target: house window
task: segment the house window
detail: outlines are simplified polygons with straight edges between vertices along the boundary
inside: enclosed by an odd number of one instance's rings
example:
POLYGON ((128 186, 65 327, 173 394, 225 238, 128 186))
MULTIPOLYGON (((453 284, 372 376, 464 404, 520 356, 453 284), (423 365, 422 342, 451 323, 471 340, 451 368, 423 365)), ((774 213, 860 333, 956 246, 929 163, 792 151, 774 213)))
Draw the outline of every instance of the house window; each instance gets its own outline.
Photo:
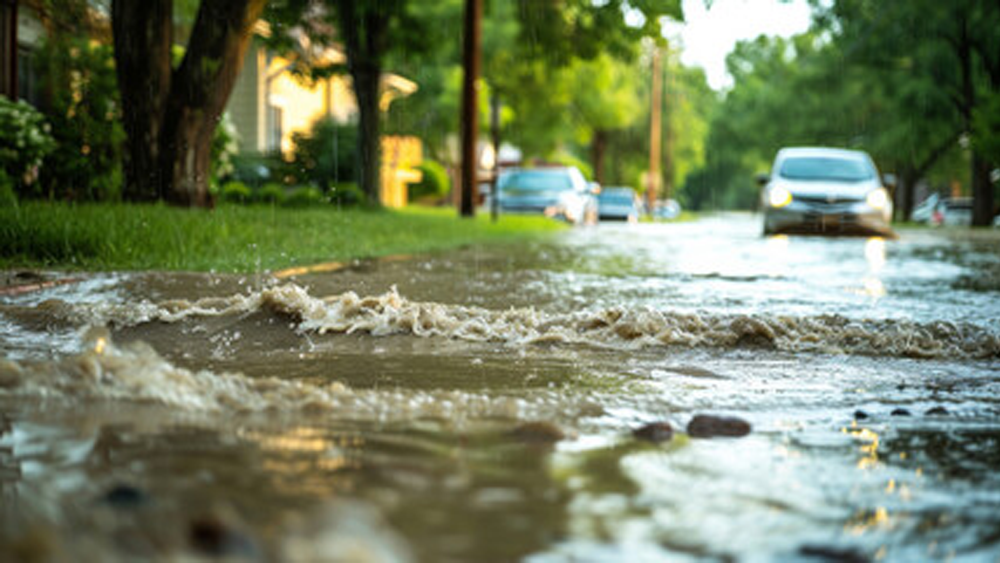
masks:
POLYGON ((15 88, 14 83, 17 78, 14 74, 15 58, 14 50, 17 27, 16 16, 17 9, 16 4, 7 0, 1 0, 0 5, 0 95, 5 95, 13 98, 15 88))
POLYGON ((283 133, 283 108, 273 105, 268 105, 267 114, 267 121, 268 125, 267 134, 267 142, 266 147, 269 152, 280 152, 283 133))
POLYGON ((24 46, 19 46, 17 54, 18 97, 37 107, 40 101, 40 96, 37 73, 35 66, 35 56, 31 49, 24 46))

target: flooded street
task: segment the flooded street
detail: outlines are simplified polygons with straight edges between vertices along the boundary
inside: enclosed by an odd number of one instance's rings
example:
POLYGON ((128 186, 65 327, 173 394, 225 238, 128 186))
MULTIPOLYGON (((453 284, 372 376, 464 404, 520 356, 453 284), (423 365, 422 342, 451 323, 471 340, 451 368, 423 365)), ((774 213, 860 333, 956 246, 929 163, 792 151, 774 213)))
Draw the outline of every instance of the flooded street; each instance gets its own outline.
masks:
POLYGON ((360 262, 337 269, 296 275, 102 274, 40 290, 0 296, 0 561, 187 560, 218 556, 238 561, 832 561, 1000 560, 1000 236, 994 231, 902 230, 899 239, 761 237, 759 217, 724 214, 689 223, 610 225, 570 230, 533 244, 468 248, 446 254, 360 262), (687 425, 698 415, 734 417, 751 424, 749 435, 702 437, 687 425))

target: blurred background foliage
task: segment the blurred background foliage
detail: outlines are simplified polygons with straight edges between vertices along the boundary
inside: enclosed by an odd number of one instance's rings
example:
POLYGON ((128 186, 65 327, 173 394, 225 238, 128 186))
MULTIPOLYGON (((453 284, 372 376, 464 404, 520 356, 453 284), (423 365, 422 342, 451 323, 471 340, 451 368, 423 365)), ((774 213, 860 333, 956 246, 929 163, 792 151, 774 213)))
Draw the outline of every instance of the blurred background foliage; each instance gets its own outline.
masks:
MULTIPOLYGON (((652 52, 662 52, 664 80, 663 191, 691 209, 754 208, 758 194, 753 175, 767 170, 777 148, 790 145, 830 145, 869 150, 882 170, 898 176, 898 206, 905 216, 919 182, 933 190, 996 190, 996 170, 1000 161, 1000 4, 975 0, 884 2, 873 0, 813 0, 814 23, 810 31, 788 38, 763 36, 739 43, 726 60, 733 83, 722 91, 711 90, 702 70, 682 65, 680 46, 664 38, 663 23, 683 19, 679 0, 486 0, 483 25, 482 79, 479 102, 482 142, 488 142, 492 98, 499 103, 500 140, 519 149, 525 162, 573 163, 605 185, 627 185, 642 191, 648 162, 652 52)), ((444 201, 458 160, 458 123, 461 76, 461 34, 464 0, 389 0, 369 5, 337 0, 272 0, 264 15, 272 30, 264 43, 283 52, 298 49, 295 37, 308 37, 312 46, 342 45, 349 61, 323 68, 296 67, 304 81, 333 73, 348 74, 362 66, 403 75, 420 85, 414 94, 398 99, 375 120, 377 134, 415 135, 424 143, 424 181, 414 186, 412 201, 444 201), (351 48, 352 33, 373 39, 367 49, 351 48)), ((86 15, 88 0, 32 0, 28 2, 45 13, 47 39, 35 63, 44 85, 40 104, 58 148, 46 157, 35 184, 17 184, 19 196, 68 200, 118 200, 121 194, 120 108, 107 32, 86 15)), ((216 143, 213 185, 224 201, 259 201, 267 187, 267 200, 312 201, 315 191, 296 192, 292 186, 313 186, 324 200, 347 204, 364 199, 358 150, 372 133, 371 124, 320 120, 308 133, 295 136, 292 156, 233 154, 237 141, 222 122, 216 143)), ((186 39, 200 3, 196 0, 174 2, 176 38, 186 39)))

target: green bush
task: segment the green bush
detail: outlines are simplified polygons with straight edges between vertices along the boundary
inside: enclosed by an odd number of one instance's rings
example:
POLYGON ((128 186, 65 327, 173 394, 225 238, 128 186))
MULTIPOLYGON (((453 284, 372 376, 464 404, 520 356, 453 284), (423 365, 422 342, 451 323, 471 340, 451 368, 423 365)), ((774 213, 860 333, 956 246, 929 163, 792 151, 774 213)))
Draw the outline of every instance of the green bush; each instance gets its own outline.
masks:
POLYGON ((287 207, 308 207, 320 205, 326 201, 323 194, 319 189, 313 186, 305 186, 294 189, 284 200, 283 205, 287 207))
POLYGON ((42 87, 51 94, 43 108, 51 127, 57 147, 46 159, 41 171, 38 188, 22 194, 38 197, 77 200, 115 200, 120 198, 122 182, 122 148, 125 137, 111 45, 92 44, 87 37, 57 32, 38 49, 38 70, 42 87))
POLYGON ((325 192, 335 185, 345 182, 356 182, 358 178, 357 169, 357 148, 358 130, 355 125, 343 125, 330 118, 316 120, 308 135, 293 134, 295 175, 297 183, 318 185, 325 192))
POLYGON ((279 155, 262 155, 254 153, 238 153, 232 158, 233 169, 232 178, 254 188, 258 188, 269 182, 274 178, 281 178, 280 174, 275 173, 276 168, 282 165, 279 155))
POLYGON ((235 171, 234 159, 239 149, 239 140, 237 131, 230 117, 228 112, 224 112, 221 117, 214 133, 211 148, 211 175, 213 181, 218 182, 232 177, 235 171))
POLYGON ((56 148, 55 141, 49 133, 50 127, 41 113, 23 101, 13 102, 4 96, 0 96, 0 171, 5 175, 0 180, 0 184, 7 185, 11 190, 19 186, 31 187, 37 177, 44 158, 56 148))
POLYGON ((17 197, 14 188, 13 183, 2 168, 0 168, 0 207, 17 207, 17 197))
POLYGON ((341 183, 331 187, 329 194, 329 201, 337 205, 345 207, 359 205, 365 202, 365 193, 354 183, 341 183))
POLYGON ((409 201, 415 201, 431 199, 439 199, 447 196, 451 188, 450 181, 446 170, 440 163, 430 160, 426 160, 416 168, 422 172, 423 177, 420 183, 410 184, 409 188, 408 197, 409 201))
POLYGON ((252 192, 244 183, 237 181, 230 181, 222 185, 220 197, 224 202, 244 204, 249 203, 252 198, 252 192))
POLYGON ((286 200, 286 190, 284 186, 277 183, 268 183, 252 193, 252 202, 259 203, 280 205, 286 200))

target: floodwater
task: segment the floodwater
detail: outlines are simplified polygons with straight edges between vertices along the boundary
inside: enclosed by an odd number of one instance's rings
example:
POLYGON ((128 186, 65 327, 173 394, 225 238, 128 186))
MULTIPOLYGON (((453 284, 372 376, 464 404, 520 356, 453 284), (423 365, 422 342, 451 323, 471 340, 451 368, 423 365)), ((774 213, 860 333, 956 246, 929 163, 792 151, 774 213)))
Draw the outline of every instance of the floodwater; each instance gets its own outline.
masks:
POLYGON ((680 224, 603 225, 561 233, 549 241, 513 246, 474 247, 442 255, 364 262, 336 271, 279 279, 263 271, 244 276, 148 273, 105 274, 0 300, 0 560, 51 561, 224 560, 237 561, 833 561, 1000 560, 1000 234, 910 230, 897 239, 760 238, 757 218, 733 214, 680 224), (747 436, 701 438, 685 429, 698 414, 738 417, 753 427, 747 436), (669 423, 671 439, 654 442, 632 434, 649 423, 669 423))

